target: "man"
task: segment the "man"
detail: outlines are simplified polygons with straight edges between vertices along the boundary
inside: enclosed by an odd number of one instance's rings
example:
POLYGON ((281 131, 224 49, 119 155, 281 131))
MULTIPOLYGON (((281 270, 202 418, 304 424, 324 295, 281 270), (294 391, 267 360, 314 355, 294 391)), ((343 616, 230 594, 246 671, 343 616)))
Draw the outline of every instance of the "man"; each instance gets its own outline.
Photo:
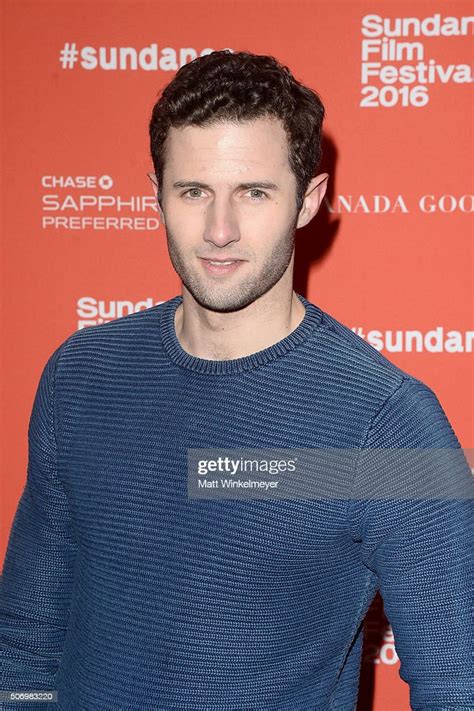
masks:
MULTIPOLYGON (((181 68, 154 107, 150 127, 155 189, 173 266, 182 281, 182 294, 146 310, 71 334, 50 357, 41 377, 30 420, 28 477, 11 532, 4 568, 1 607, 3 688, 58 690, 58 709, 341 710, 356 709, 364 616, 377 590, 381 590, 414 710, 472 709, 470 655, 469 498, 400 496, 400 492, 414 492, 433 475, 437 495, 447 475, 470 484, 470 472, 463 455, 446 472, 436 457, 413 466, 374 467, 370 450, 463 451, 436 396, 428 386, 398 368, 349 329, 292 289, 295 230, 315 217, 324 195, 329 175, 318 174, 323 107, 318 94, 300 84, 272 57, 222 51, 200 58, 181 68), (356 459, 294 473, 310 495, 285 497, 197 495, 188 461, 194 450, 207 451, 214 466, 249 449, 253 452, 357 452, 356 459), (320 495, 329 479, 329 495, 320 495)), ((221 472, 208 481, 222 482, 221 472)))

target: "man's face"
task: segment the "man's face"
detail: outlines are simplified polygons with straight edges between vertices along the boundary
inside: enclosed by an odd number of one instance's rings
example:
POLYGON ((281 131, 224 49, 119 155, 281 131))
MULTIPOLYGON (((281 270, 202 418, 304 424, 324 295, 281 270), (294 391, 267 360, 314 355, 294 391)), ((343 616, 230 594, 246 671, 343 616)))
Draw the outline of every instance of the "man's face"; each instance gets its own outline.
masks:
POLYGON ((241 309, 253 302, 268 291, 282 278, 292 258, 296 223, 296 179, 289 166, 287 138, 280 120, 262 118, 254 121, 237 124, 227 122, 208 127, 190 126, 170 129, 166 145, 166 161, 162 190, 162 205, 170 259, 183 284, 199 304, 208 309, 223 312, 241 309), (230 269, 212 270, 206 260, 241 260, 230 269))

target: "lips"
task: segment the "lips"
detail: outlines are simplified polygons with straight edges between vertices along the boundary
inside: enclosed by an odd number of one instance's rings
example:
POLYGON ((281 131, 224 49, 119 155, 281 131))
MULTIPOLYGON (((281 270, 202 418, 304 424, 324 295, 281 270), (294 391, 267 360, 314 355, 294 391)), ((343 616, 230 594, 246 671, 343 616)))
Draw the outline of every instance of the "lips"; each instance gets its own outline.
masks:
POLYGON ((225 262, 244 261, 233 257, 223 258, 208 258, 202 257, 201 259, 205 261, 217 262, 220 263, 225 262))
POLYGON ((216 266, 229 266, 237 263, 239 260, 224 261, 206 260, 209 264, 216 266))
POLYGON ((208 273, 219 274, 227 274, 237 270, 244 260, 234 259, 234 258, 227 260, 222 259, 216 260, 212 260, 208 258, 200 258, 205 269, 208 273))

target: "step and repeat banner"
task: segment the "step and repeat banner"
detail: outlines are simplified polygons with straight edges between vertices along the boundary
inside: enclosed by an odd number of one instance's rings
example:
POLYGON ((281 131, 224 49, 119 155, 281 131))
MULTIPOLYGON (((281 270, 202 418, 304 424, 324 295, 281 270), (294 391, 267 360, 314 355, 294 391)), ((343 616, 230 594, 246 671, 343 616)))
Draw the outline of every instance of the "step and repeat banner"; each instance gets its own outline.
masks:
MULTIPOLYGON (((41 370, 52 351, 73 331, 105 322, 164 301, 180 293, 180 283, 168 257, 166 238, 147 173, 153 170, 148 146, 148 124, 153 103, 180 66, 211 51, 226 48, 273 55, 321 96, 327 112, 321 171, 330 173, 329 191, 316 218, 296 235, 295 289, 345 324, 398 365, 434 388, 464 448, 473 447, 472 169, 472 57, 473 7, 471 2, 290 0, 67 0, 3 0, 3 223, 2 344, 3 450, 0 556, 3 560, 11 524, 26 477, 28 421, 41 370)), ((366 617, 359 711, 408 711, 408 686, 398 676, 399 661, 392 632, 378 595, 366 617)))

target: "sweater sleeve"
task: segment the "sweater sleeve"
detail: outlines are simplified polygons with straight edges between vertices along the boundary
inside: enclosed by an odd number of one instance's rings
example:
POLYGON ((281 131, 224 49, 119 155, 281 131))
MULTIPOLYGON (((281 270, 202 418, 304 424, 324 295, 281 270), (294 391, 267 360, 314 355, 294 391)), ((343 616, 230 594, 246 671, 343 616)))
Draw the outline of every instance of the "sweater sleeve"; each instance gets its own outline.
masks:
POLYGON ((419 380, 406 378, 386 401, 372 421, 363 447, 359 453, 355 478, 356 490, 367 492, 363 498, 353 497, 347 506, 353 539, 360 543, 363 564, 377 576, 386 614, 393 631, 396 650, 400 660, 400 676, 409 686, 412 711, 474 711, 472 648, 472 475, 463 450, 434 392, 419 380), (381 453, 405 449, 399 467, 392 456, 383 461, 381 453), (455 480, 458 488, 446 486, 455 480), (391 491, 390 496, 384 496, 384 491, 391 491), (379 449, 376 457, 372 449, 379 449))
MULTIPOLYGON (((73 580, 76 551, 66 494, 58 477, 54 395, 55 376, 59 357, 66 340, 50 357, 43 369, 34 399, 28 427, 28 463, 26 481, 12 524, 0 584, 0 689, 5 690, 55 690, 54 678, 60 662, 68 615, 73 580)), ((31 709, 33 703, 0 701, 0 709, 31 709)))

